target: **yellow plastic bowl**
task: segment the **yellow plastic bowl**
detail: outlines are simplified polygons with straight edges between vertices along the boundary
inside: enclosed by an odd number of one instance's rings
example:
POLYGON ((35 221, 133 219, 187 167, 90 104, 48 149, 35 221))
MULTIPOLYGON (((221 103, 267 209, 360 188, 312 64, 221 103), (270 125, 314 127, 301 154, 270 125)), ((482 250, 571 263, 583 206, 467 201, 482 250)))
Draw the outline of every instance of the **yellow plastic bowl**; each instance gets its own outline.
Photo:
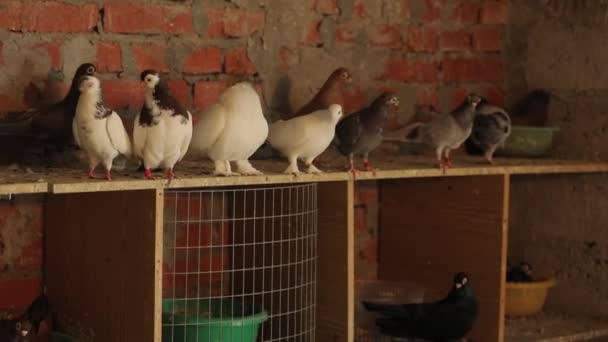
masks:
POLYGON ((549 289, 555 285, 555 280, 553 279, 544 280, 525 283, 516 283, 506 282, 506 305, 505 312, 507 316, 527 316, 536 314, 542 311, 549 289))

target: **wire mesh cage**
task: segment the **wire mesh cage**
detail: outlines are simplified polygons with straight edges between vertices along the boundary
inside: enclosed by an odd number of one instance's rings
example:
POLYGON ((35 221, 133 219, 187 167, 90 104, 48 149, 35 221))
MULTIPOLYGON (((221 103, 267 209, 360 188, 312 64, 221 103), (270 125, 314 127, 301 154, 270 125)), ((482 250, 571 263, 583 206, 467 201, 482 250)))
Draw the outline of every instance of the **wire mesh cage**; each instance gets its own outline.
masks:
POLYGON ((163 293, 162 342, 205 342, 306 341, 315 341, 317 258, 317 187, 315 183, 283 186, 269 186, 253 188, 230 188, 166 191, 165 196, 165 212, 163 258, 163 293))

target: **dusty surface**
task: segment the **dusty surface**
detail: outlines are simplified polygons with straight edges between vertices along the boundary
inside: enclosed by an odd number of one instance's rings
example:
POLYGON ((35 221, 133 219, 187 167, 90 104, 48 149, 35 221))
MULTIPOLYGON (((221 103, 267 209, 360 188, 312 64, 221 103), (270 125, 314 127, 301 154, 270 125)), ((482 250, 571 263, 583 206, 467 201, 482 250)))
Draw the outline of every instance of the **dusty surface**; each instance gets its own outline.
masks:
POLYGON ((558 342, 585 341, 596 338, 598 339, 593 341, 606 341, 608 338, 608 320, 599 320, 576 318, 569 317, 563 314, 543 313, 543 314, 526 318, 517 318, 507 319, 505 339, 506 342, 558 342))

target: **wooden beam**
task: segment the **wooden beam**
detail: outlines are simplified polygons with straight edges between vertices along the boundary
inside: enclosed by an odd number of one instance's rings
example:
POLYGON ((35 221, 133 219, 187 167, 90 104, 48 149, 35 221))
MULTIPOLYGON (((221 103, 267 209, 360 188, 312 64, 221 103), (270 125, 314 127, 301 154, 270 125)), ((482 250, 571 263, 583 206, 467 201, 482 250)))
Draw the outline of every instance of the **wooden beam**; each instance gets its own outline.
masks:
POLYGON ((355 321, 354 316, 354 181, 345 182, 325 183, 319 184, 318 199, 319 212, 318 221, 318 260, 317 333, 317 340, 329 342, 354 342, 355 321))

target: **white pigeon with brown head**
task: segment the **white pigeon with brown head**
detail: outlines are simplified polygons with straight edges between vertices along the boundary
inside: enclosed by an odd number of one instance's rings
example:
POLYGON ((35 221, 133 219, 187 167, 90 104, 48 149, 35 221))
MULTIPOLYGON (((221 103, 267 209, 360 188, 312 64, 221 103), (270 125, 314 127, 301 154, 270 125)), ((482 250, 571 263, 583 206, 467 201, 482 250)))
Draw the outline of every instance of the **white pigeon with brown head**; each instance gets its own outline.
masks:
POLYGON ((121 119, 116 112, 105 107, 102 100, 102 94, 99 80, 93 76, 84 76, 79 81, 80 96, 76 108, 76 114, 72 123, 73 135, 78 146, 86 153, 89 163, 88 177, 94 178, 94 170, 100 163, 106 168, 106 178, 111 181, 111 171, 113 160, 120 154, 127 156, 131 156, 131 142, 121 119))
POLYGON ((135 155, 143 161, 146 179, 153 179, 151 169, 163 168, 167 170, 167 176, 170 180, 175 176, 173 170, 176 163, 182 160, 188 150, 192 136, 192 116, 171 94, 166 83, 162 80, 157 72, 153 70, 144 70, 141 75, 141 79, 145 87, 145 101, 141 111, 135 118, 133 135, 135 155))

